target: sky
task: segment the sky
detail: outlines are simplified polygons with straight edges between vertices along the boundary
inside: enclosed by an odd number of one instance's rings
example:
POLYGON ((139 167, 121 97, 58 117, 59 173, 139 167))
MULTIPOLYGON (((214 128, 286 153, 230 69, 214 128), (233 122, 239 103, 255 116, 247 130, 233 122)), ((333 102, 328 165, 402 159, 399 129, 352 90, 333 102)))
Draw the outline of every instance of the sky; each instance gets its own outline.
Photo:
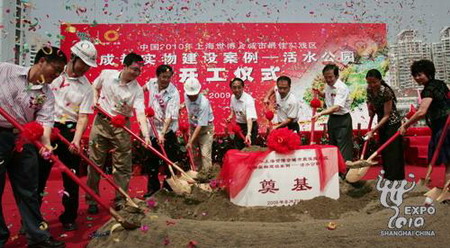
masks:
POLYGON ((357 1, 317 0, 300 1, 288 0, 273 1, 250 0, 220 0, 204 1, 182 0, 151 0, 147 1, 129 0, 23 0, 31 11, 32 24, 36 26, 36 32, 48 38, 53 44, 57 44, 59 27, 62 22, 71 23, 181 23, 242 22, 259 23, 263 22, 276 23, 352 23, 356 22, 369 23, 387 23, 389 43, 395 42, 397 33, 405 29, 418 29, 419 38, 429 42, 435 42, 439 40, 439 33, 442 28, 450 25, 450 0, 361 0, 357 1))

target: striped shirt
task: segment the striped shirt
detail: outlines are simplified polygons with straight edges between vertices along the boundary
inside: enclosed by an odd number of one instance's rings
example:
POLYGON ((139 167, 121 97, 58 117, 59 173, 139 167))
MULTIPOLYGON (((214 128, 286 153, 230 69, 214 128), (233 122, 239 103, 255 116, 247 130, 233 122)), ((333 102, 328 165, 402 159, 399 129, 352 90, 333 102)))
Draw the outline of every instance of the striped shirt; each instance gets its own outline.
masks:
POLYGON ((97 89, 101 89, 101 91, 98 102, 101 108, 102 108, 108 113, 113 116, 120 114, 129 117, 133 116, 133 108, 135 109, 137 114, 145 112, 144 97, 143 91, 139 84, 136 80, 126 83, 122 83, 119 78, 121 71, 113 70, 103 70, 99 76, 94 81, 93 86, 97 89))
POLYGON ((189 118, 189 121, 190 125, 195 126, 206 126, 211 125, 214 118, 211 106, 208 99, 202 94, 199 94, 198 98, 194 102, 190 101, 190 100, 186 94, 184 96, 187 110, 189 118))
POLYGON ((257 116, 255 107, 255 103, 254 99, 250 95, 245 92, 244 91, 239 99, 238 100, 234 94, 231 96, 230 105, 231 110, 233 111, 236 117, 236 122, 239 123, 243 124, 247 123, 247 119, 252 119, 254 122, 257 118, 257 116))
POLYGON ((84 76, 74 78, 68 76, 66 72, 63 72, 59 77, 54 80, 50 86, 55 96, 55 121, 63 123, 67 121, 72 122, 77 122, 78 118, 78 114, 93 114, 93 90, 91 85, 87 78, 84 76))
MULTIPOLYGON (((158 86, 157 79, 155 78, 150 80, 145 86, 149 92, 149 107, 153 108, 155 114, 154 123, 156 128, 158 132, 162 131, 164 124, 164 119, 168 118, 172 119, 168 130, 172 130, 175 133, 178 129, 178 122, 180 103, 180 98, 178 90, 171 82, 166 89, 159 91, 158 86)), ((150 127, 150 136, 155 136, 154 135, 150 127)))
MULTIPOLYGON (((29 82, 27 78, 30 68, 8 63, 0 63, 0 106, 17 120, 21 125, 35 120, 45 126, 52 127, 54 122, 54 107, 55 103, 54 96, 50 88, 47 84, 41 85, 34 85, 29 82)), ((13 126, 0 115, 0 127, 7 128, 12 128, 13 126)))

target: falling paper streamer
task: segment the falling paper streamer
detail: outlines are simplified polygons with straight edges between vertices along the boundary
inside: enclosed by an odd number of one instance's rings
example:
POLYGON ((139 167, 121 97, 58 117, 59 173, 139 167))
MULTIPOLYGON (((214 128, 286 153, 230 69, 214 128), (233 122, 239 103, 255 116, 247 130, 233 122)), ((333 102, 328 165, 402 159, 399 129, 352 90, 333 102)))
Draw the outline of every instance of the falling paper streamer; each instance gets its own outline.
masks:
POLYGON ((112 226, 110 230, 110 235, 112 235, 113 231, 118 228, 122 226, 121 225, 120 223, 117 223, 113 225, 112 226))
POLYGON ((61 190, 60 191, 59 189, 58 194, 61 198, 63 195, 67 195, 65 196, 70 197, 70 195, 67 191, 61 190))

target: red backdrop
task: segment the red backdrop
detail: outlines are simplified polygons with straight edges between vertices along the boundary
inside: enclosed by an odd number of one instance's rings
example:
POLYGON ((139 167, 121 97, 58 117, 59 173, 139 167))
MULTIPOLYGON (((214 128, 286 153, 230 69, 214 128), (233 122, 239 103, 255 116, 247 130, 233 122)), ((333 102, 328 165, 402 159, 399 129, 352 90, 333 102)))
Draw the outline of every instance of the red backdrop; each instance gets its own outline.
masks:
POLYGON ((386 24, 331 24, 265 23, 203 23, 195 24, 65 24, 60 27, 63 38, 61 45, 63 51, 69 54, 69 48, 78 40, 88 38, 94 42, 98 51, 98 67, 90 70, 87 76, 93 81, 102 69, 121 69, 121 62, 127 53, 136 52, 144 57, 146 66, 138 80, 142 85, 155 76, 155 68, 162 63, 171 65, 176 71, 172 81, 180 90, 181 95, 183 95, 182 83, 190 76, 197 77, 202 84, 204 92, 211 102, 214 112, 216 129, 219 133, 223 131, 224 118, 229 114, 229 98, 231 94, 229 87, 229 80, 237 76, 246 80, 246 89, 257 101, 257 107, 260 124, 264 124, 262 99, 269 88, 274 86, 277 77, 283 75, 291 76, 296 86, 293 90, 302 91, 301 85, 311 85, 310 80, 302 83, 301 79, 311 71, 320 72, 322 65, 331 61, 343 65, 354 62, 362 53, 372 52, 374 43, 378 48, 386 43, 386 24))

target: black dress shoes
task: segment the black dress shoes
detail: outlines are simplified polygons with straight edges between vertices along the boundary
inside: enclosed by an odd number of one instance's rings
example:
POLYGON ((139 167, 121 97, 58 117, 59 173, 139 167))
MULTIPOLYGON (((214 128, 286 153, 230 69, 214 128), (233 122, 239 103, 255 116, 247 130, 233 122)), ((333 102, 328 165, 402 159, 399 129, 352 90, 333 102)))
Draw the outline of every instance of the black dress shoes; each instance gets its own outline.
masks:
POLYGON ((64 242, 56 240, 52 237, 49 237, 49 238, 38 243, 34 244, 28 246, 28 248, 65 248, 66 246, 64 242))

